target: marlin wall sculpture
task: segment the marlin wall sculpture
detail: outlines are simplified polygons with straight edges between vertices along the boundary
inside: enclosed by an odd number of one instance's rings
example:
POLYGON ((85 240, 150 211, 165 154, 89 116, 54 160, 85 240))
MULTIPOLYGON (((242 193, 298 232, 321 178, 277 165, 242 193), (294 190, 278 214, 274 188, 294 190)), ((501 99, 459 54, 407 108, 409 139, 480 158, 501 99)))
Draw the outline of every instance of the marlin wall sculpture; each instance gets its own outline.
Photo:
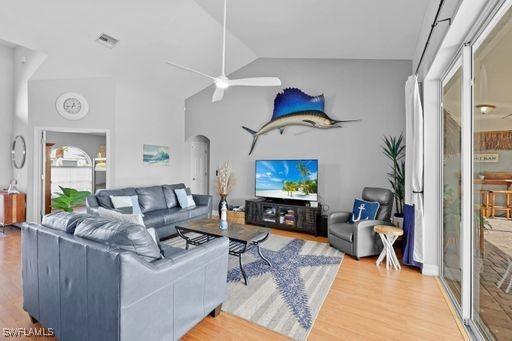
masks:
POLYGON ((315 96, 311 96, 296 88, 287 88, 282 92, 277 94, 274 103, 274 110, 271 120, 265 124, 257 131, 251 129, 244 126, 242 128, 249 132, 253 136, 253 140, 249 154, 250 156, 253 151, 259 136, 263 135, 273 130, 278 129, 282 135, 286 126, 304 126, 322 129, 337 128, 341 128, 340 123, 359 121, 360 120, 335 120, 329 117, 324 111, 324 95, 315 96))

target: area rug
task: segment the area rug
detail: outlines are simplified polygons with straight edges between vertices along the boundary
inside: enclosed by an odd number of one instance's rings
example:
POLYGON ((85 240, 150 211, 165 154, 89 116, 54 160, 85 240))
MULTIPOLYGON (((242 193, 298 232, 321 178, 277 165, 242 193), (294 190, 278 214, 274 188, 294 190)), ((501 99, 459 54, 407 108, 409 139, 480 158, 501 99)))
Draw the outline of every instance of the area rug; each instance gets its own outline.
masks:
MULTIPOLYGON (((243 263, 248 279, 248 286, 245 285, 239 268, 238 259, 233 256, 229 256, 228 285, 228 299, 223 303, 222 310, 252 322, 296 340, 305 340, 312 328, 315 320, 335 278, 343 258, 343 254, 326 243, 322 243, 273 235, 263 243, 261 248, 263 255, 272 263, 271 268, 259 257, 255 248, 243 255, 243 263)), ((184 247, 184 241, 178 237, 164 242, 176 247, 184 247)))

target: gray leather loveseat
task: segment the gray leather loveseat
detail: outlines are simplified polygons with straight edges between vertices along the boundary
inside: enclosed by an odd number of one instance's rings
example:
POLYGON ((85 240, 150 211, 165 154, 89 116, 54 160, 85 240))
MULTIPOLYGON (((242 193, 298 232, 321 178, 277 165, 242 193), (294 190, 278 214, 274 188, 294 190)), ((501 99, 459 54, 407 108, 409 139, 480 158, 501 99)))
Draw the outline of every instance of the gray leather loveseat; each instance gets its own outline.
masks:
POLYGON ((211 217, 212 209, 212 196, 208 195, 202 195, 192 194, 196 204, 196 208, 181 208, 177 200, 174 190, 187 188, 183 183, 178 184, 146 187, 101 190, 86 199, 87 210, 88 214, 97 215, 97 210, 99 206, 109 209, 115 209, 109 196, 138 196, 139 204, 143 214, 143 219, 146 227, 155 229, 160 238, 165 238, 177 233, 175 228, 176 224, 189 220, 194 219, 211 217))
POLYGON ((177 340, 208 314, 216 315, 227 293, 228 238, 219 238, 189 250, 178 249, 162 244, 160 249, 143 226, 83 215, 77 219, 55 219, 49 224, 43 220, 43 225, 27 223, 22 227, 22 268, 23 306, 34 322, 39 321, 42 326, 53 329, 60 341, 101 341, 177 340), (151 262, 140 254, 149 255, 154 258, 151 262), (106 242, 97 242, 102 238, 106 242), (133 247, 133 251, 125 250, 133 247))

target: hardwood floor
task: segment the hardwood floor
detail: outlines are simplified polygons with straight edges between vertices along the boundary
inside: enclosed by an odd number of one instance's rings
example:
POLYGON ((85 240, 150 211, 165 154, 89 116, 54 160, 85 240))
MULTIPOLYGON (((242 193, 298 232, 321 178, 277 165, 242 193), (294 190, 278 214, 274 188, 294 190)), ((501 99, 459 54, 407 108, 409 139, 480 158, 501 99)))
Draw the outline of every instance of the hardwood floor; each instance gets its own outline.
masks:
MULTIPOLYGON (((314 324, 309 340, 343 339, 348 340, 380 340, 384 339, 403 340, 459 340, 464 339, 450 310, 438 286, 435 278, 422 276, 418 271, 405 267, 400 271, 387 271, 384 267, 376 268, 374 258, 365 258, 358 261, 346 255, 328 295, 314 324)), ((0 327, 14 328, 19 327, 29 328, 37 326, 32 324, 28 316, 22 309, 21 275, 20 266, 20 230, 10 227, 5 237, 0 237, 0 327)), ((222 312, 217 318, 207 317, 188 333, 183 340, 278 340, 286 338, 269 330, 229 314, 222 312)), ((326 242, 325 238, 274 230, 274 234, 326 242)))

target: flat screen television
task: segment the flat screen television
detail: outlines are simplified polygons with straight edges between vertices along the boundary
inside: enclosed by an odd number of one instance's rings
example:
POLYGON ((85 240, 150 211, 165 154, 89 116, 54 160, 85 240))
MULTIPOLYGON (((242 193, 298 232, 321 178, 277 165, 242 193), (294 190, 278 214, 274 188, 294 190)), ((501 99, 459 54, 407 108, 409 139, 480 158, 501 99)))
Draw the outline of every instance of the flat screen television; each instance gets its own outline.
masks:
POLYGON ((256 160, 255 165, 255 195, 258 197, 288 199, 293 200, 318 201, 318 160, 312 159, 307 159, 303 160, 256 160))

